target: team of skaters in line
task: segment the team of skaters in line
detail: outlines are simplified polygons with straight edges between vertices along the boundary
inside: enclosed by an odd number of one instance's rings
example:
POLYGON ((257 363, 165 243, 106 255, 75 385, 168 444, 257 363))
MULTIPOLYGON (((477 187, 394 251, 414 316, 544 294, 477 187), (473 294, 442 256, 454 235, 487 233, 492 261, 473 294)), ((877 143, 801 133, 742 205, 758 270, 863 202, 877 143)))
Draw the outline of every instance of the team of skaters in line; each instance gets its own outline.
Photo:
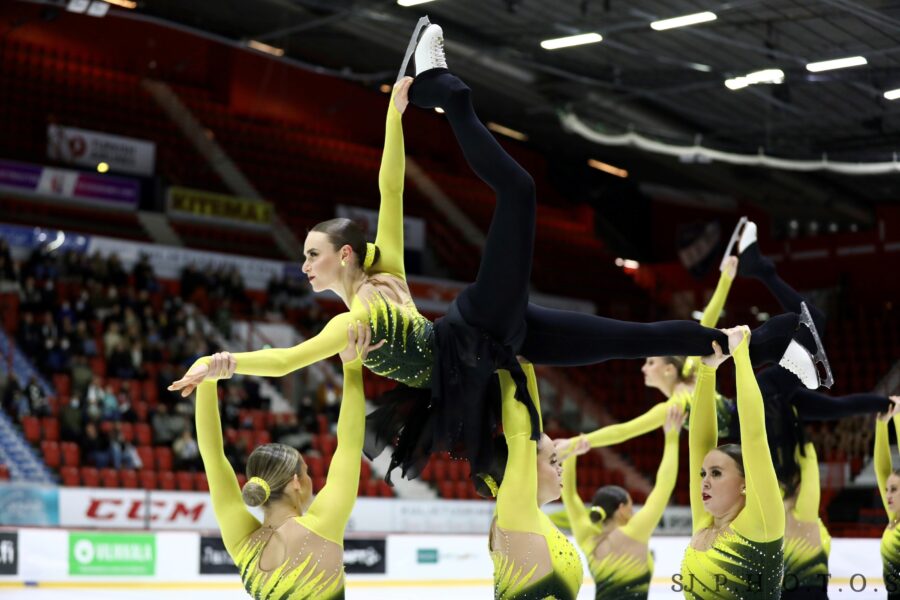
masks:
POLYGON ((815 448, 802 437, 802 421, 836 419, 859 413, 879 413, 875 446, 876 472, 890 521, 881 544, 886 586, 900 600, 900 475, 891 469, 886 423, 896 414, 900 399, 861 394, 838 398, 813 391, 831 378, 819 336, 824 332, 824 316, 778 277, 772 262, 759 252, 754 223, 742 223, 732 239, 738 253, 723 260, 720 283, 700 323, 681 321, 634 323, 546 308, 528 302, 537 205, 531 176, 508 155, 476 117, 469 87, 446 67, 441 27, 431 24, 414 34, 415 76, 398 79, 390 99, 379 182, 381 203, 375 244, 367 243, 359 226, 346 219, 329 220, 314 227, 305 238, 303 270, 315 292, 332 290, 348 309, 332 319, 318 335, 294 347, 203 357, 169 388, 186 396, 197 390, 196 421, 199 445, 224 543, 250 596, 259 599, 331 599, 344 598, 343 535, 357 495, 361 454, 373 458, 390 447, 390 470, 415 479, 434 452, 447 452, 470 463, 473 482, 482 495, 496 498, 496 511, 487 535, 494 571, 494 598, 574 600, 585 579, 578 551, 540 508, 562 496, 577 544, 586 556, 598 599, 647 598, 654 570, 648 542, 671 496, 679 467, 678 443, 682 429, 688 429, 692 537, 670 588, 690 598, 827 598, 829 535, 818 516, 820 488, 815 448), (406 283, 403 259, 403 193, 405 162, 402 116, 411 104, 423 110, 441 106, 470 167, 497 195, 476 280, 458 295, 443 318, 431 322, 418 312, 406 283), (314 495, 306 463, 295 449, 279 444, 260 445, 250 454, 243 490, 224 455, 216 380, 233 375, 280 376, 338 354, 343 362, 344 390, 337 426, 337 446, 323 488, 314 495), (645 357, 644 381, 667 397, 639 418, 572 439, 552 440, 543 433, 534 365, 573 366, 645 357), (627 491, 617 486, 601 486, 587 508, 577 494, 576 457, 595 447, 612 445, 661 428, 666 439, 654 489, 637 513, 627 491), (785 311, 752 331, 746 327, 714 329, 734 277, 758 278, 775 296, 785 311), (365 414, 362 366, 399 383, 370 415, 365 414), (716 368, 730 358, 735 364, 737 398, 730 400, 716 393, 716 368), (246 507, 262 506, 262 524, 246 507), (719 437, 741 440, 719 446, 719 437))

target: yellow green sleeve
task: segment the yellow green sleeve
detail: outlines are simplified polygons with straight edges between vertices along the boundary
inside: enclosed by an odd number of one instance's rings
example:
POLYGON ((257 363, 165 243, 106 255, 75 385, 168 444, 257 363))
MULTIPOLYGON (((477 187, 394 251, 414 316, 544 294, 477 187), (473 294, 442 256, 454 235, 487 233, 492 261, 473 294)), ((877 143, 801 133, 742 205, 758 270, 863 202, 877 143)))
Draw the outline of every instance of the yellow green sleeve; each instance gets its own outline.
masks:
POLYGON ((714 327, 720 318, 732 284, 733 280, 726 272, 722 272, 715 291, 709 302, 704 310, 700 323, 706 327, 714 327))
POLYGON ((889 443, 888 426, 886 422, 880 420, 876 420, 876 425, 873 456, 874 454, 874 468, 884 508, 891 520, 897 516, 889 510, 886 494, 886 483, 892 471, 892 461, 889 443))
POLYGON ((208 482, 213 510, 221 530, 225 547, 231 557, 236 557, 239 544, 259 527, 260 523, 246 508, 236 476, 225 456, 218 403, 217 386, 216 381, 204 381, 197 387, 196 414, 197 441, 208 482))
POLYGON ((394 98, 392 93, 386 120, 385 140, 379 178, 379 187, 381 198, 376 239, 376 243, 380 252, 380 259, 373 269, 377 272, 384 272, 405 279, 404 250, 403 192, 405 173, 405 154, 401 115, 394 102, 394 98))
POLYGON ((689 419, 690 496, 693 533, 710 525, 711 517, 704 507, 702 499, 702 479, 700 474, 705 456, 717 446, 718 430, 716 417, 715 396, 716 370, 700 362, 689 419))
POLYGON ((631 420, 604 427, 585 436, 593 448, 610 446, 619 444, 662 427, 665 422, 669 407, 676 402, 683 410, 687 410, 690 402, 690 394, 681 392, 675 394, 663 403, 658 403, 645 413, 631 420))
MULTIPOLYGON (((528 409, 515 398, 515 384, 508 371, 500 370, 499 374, 502 394, 502 419, 504 434, 508 447, 508 458, 503 479, 498 492, 496 509, 498 526, 507 530, 541 533, 540 511, 537 504, 537 442, 531 440, 531 427, 528 409)), ((534 370, 532 365, 523 363, 522 367, 527 377, 529 392, 540 413, 540 406, 534 370)))
MULTIPOLYGON (((711 328, 715 326, 719 320, 729 293, 733 280, 725 271, 722 271, 716 289, 703 312, 700 322, 701 325, 711 328)), ((684 369, 688 372, 693 372, 700 363, 700 357, 694 356, 687 359, 684 369)))
POLYGON ((785 510, 772 510, 777 506, 783 506, 779 485, 769 449, 765 423, 764 404, 749 356, 749 338, 746 334, 744 338, 732 354, 735 363, 738 417, 740 422, 742 455, 744 464, 746 491, 746 505, 732 524, 733 529, 754 542, 767 542, 783 538, 785 529, 785 510))
MULTIPOLYGON (((291 348, 276 348, 247 352, 233 353, 232 355, 236 360, 236 373, 246 375, 280 377, 292 372, 333 356, 337 354, 347 346, 347 326, 356 321, 368 322, 368 316, 364 309, 357 307, 353 310, 336 316, 330 320, 319 334, 291 348)), ((199 358, 195 363, 209 364, 210 356, 199 358)))
POLYGON ((351 363, 345 363, 343 368, 344 378, 343 396, 337 424, 337 446, 330 465, 325 485, 319 492, 306 514, 300 519, 304 525, 321 536, 340 545, 343 544, 344 532, 356 500, 359 484, 360 468, 365 430, 365 405, 361 360, 357 359, 351 363))
POLYGON ((654 488, 643 506, 622 529, 623 533, 636 540, 648 542, 662 517, 676 483, 678 469, 679 431, 666 432, 664 452, 656 477, 654 488))
POLYGON ((592 538, 598 531, 596 526, 591 522, 590 514, 578 493, 577 486, 577 456, 573 455, 564 461, 563 466, 562 484, 563 484, 561 495, 564 506, 568 515, 570 525, 578 544, 585 552, 592 538))
POLYGON ((820 490, 820 484, 819 469, 815 447, 812 442, 808 442, 803 446, 804 453, 796 452, 795 457, 800 468, 800 482, 797 499, 794 510, 794 515, 799 521, 808 522, 817 522, 819 518, 820 490))

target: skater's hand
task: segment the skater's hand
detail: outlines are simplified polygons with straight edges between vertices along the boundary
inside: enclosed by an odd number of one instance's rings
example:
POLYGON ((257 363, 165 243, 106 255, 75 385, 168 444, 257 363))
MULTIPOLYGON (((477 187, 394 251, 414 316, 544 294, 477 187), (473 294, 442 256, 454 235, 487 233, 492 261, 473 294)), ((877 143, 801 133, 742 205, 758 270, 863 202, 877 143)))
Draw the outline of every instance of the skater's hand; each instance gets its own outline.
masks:
POLYGON ((713 354, 701 357, 701 362, 705 365, 714 369, 715 369, 729 357, 724 354, 721 347, 715 340, 712 343, 713 354))
POLYGON ((586 436, 583 434, 575 438, 561 438, 553 441, 559 462, 561 462, 573 455, 578 456, 584 455, 591 450, 591 446, 586 436))
POLYGON ((180 379, 172 383, 167 389, 170 391, 181 391, 181 397, 188 397, 194 390, 206 377, 209 371, 209 366, 202 363, 198 363, 190 368, 188 372, 180 379))
POLYGON ((668 410, 666 420, 663 426, 663 430, 666 435, 674 432, 676 436, 680 434, 688 413, 677 403, 672 402, 668 410))
POLYGON ((876 416, 879 421, 886 422, 890 421, 900 410, 900 396, 890 396, 891 405, 889 409, 886 413, 880 413, 876 416))
POLYGON ((208 372, 205 379, 217 380, 222 379, 227 379, 231 378, 235 371, 236 367, 236 359, 228 352, 221 352, 212 355, 208 372))
POLYGON ((338 354, 344 364, 351 363, 358 359, 365 360, 369 352, 376 350, 384 345, 387 340, 383 340, 373 345, 371 343, 371 329, 368 324, 357 321, 355 325, 351 323, 348 327, 348 346, 338 354))
POLYGON ((729 348, 729 353, 733 354, 735 350, 743 340, 745 336, 749 339, 751 334, 751 331, 748 326, 744 325, 731 328, 721 330, 728 336, 729 348))
POLYGON ((408 95, 409 89, 413 81, 413 77, 405 76, 393 85, 393 100, 396 107, 402 116, 409 102, 408 95))
POLYGON ((726 274, 729 278, 733 280, 736 276, 739 264, 739 260, 737 256, 728 256, 724 261, 722 265, 721 271, 726 274))

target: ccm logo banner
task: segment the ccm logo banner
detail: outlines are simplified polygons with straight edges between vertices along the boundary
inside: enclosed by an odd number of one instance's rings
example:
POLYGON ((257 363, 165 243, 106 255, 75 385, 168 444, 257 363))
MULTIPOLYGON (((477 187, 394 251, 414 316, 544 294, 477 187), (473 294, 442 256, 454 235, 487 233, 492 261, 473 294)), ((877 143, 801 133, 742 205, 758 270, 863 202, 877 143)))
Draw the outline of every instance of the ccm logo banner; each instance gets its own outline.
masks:
POLYGON ((143 490, 110 490, 90 488, 60 488, 60 524, 64 526, 116 528, 185 529, 216 529, 217 527, 208 494, 199 493, 151 492, 143 490))
POLYGON ((0 576, 9 575, 18 575, 18 534, 15 532, 4 532, 0 534, 0 576))

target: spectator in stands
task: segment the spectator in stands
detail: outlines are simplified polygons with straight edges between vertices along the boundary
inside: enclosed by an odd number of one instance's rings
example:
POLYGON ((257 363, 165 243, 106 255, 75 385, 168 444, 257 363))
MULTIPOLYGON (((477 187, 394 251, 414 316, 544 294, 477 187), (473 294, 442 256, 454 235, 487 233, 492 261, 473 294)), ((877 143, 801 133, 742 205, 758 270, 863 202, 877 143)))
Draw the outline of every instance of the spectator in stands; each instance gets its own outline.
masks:
POLYGON ((225 442, 224 452, 228 461, 236 472, 244 472, 249 453, 245 438, 239 438, 233 443, 225 442))
POLYGON ((28 385, 26 386, 25 393, 27 395, 30 415, 37 417, 46 417, 51 415, 50 407, 48 399, 38 382, 35 376, 32 375, 29 379, 28 385))
POLYGON ((103 420, 116 421, 119 417, 119 407, 117 397, 111 385, 107 385, 103 391, 100 404, 103 420))
POLYGON ((4 411, 15 420, 19 420, 22 407, 28 407, 27 398, 16 374, 11 372, 4 391, 2 404, 4 411))
POLYGON ((40 331, 34 320, 34 313, 25 311, 24 305, 21 305, 22 315, 22 319, 17 331, 16 340, 18 346, 27 356, 38 357, 42 354, 43 342, 40 331))
POLYGON ((175 460, 175 469, 182 470, 196 471, 200 466, 199 448, 196 441, 193 436, 190 428, 185 428, 173 444, 173 453, 175 460))
POLYGON ((116 321, 112 321, 105 324, 106 331, 103 336, 103 342, 106 358, 109 359, 114 351, 118 348, 120 344, 124 341, 120 331, 120 324, 116 321))
POLYGON ((121 379, 130 379, 136 377, 136 371, 133 364, 131 354, 128 350, 126 339, 120 339, 113 350, 108 356, 107 363, 107 371, 110 376, 121 379))
POLYGON ((72 397, 68 403, 64 403, 59 410, 60 434, 62 440, 74 442, 80 445, 83 428, 84 415, 78 395, 72 397))
POLYGON ((275 442, 287 445, 296 449, 302 454, 310 451, 312 447, 313 436, 301 426, 295 413, 287 413, 278 422, 272 430, 272 435, 275 442))
POLYGON ((82 454, 86 459, 87 463, 98 468, 107 468, 111 463, 112 458, 109 439, 105 435, 98 431, 97 425, 92 422, 88 422, 85 427, 83 439, 81 441, 81 448, 82 454))
POLYGON ((117 423, 113 426, 113 433, 110 445, 112 465, 114 469, 139 469, 143 468, 143 463, 134 445, 130 442, 125 440, 121 430, 121 426, 117 423))
POLYGON ((0 238, 0 281, 17 281, 17 276, 9 245, 5 239, 0 238))
POLYGON ((159 284, 157 280, 148 256, 142 252, 139 258, 133 269, 133 274, 135 283, 135 287, 139 290, 145 291, 153 293, 159 290, 159 284))
POLYGON ((161 402, 157 407, 156 412, 152 419, 152 425, 154 432, 154 443, 157 445, 171 446, 174 441, 187 426, 184 418, 180 415, 172 413, 170 407, 166 404, 161 402))

